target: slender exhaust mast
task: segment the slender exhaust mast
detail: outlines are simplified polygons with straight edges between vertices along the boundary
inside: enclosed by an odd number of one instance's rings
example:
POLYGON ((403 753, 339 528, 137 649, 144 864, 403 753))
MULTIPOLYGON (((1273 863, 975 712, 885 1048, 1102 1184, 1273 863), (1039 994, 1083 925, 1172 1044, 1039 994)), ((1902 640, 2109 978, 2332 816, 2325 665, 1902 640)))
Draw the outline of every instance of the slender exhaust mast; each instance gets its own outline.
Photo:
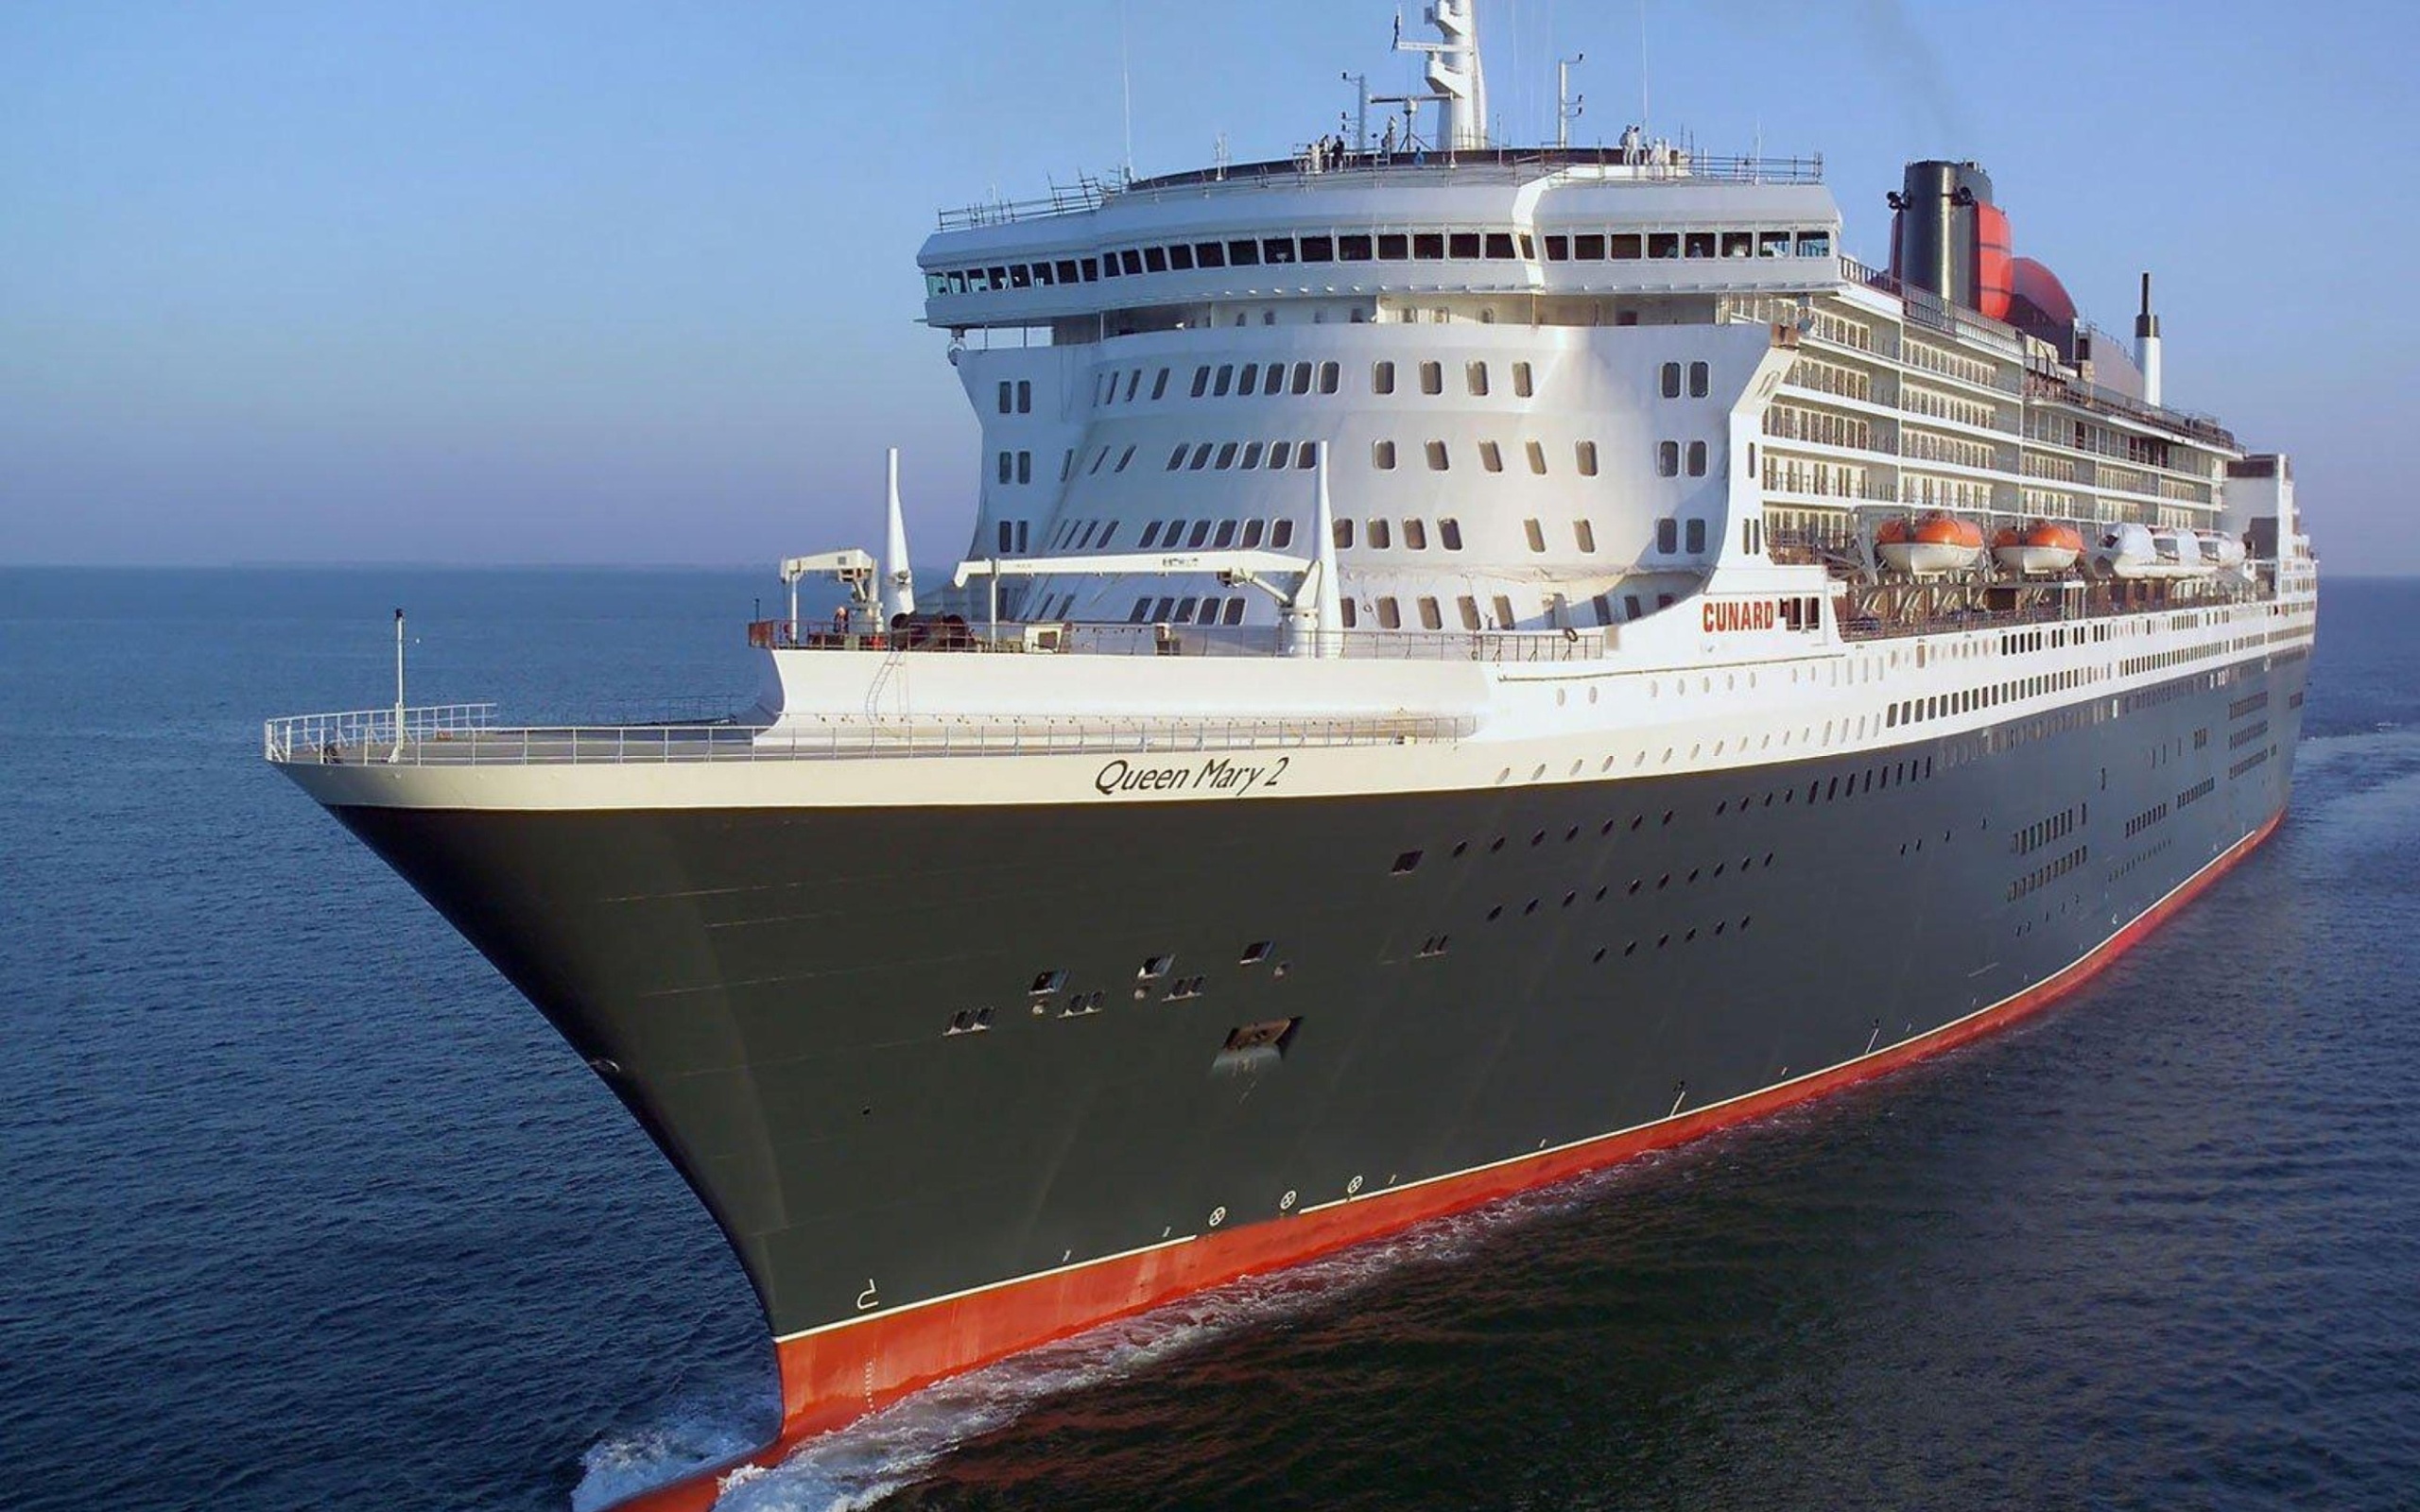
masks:
POLYGON ((2158 318, 2152 309, 2152 274, 2146 270, 2141 276, 2141 305, 2135 326, 2137 364, 2142 375, 2145 402, 2155 406, 2163 404, 2162 346, 2158 318))

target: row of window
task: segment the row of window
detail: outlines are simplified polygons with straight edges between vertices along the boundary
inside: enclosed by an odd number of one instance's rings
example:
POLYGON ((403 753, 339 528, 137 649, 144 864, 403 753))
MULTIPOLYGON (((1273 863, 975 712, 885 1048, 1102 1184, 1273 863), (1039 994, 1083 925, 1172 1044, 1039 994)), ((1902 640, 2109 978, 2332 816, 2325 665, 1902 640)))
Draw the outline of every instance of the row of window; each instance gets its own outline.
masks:
POLYGON ((1961 690, 1949 694, 1895 702, 1887 708, 1885 728, 1892 728, 1975 712, 2006 702, 2076 689, 2091 679, 2094 669, 2078 667, 1961 690))
MULTIPOLYGON (((1660 367, 1659 387, 1662 397, 1668 400, 1683 397, 1684 367, 1680 362, 1666 362, 1660 367)), ((1710 370, 1707 362, 1697 361, 1686 364, 1686 396, 1693 398, 1707 398, 1710 385, 1710 370)))
POLYGON ((1250 266, 1384 262, 1537 261, 1541 242, 1547 263, 1832 256, 1832 240, 1827 230, 1750 231, 1703 229, 1636 232, 1555 232, 1540 237, 1519 231, 1424 231, 1322 232, 1198 241, 1123 248, 1087 256, 925 272, 928 297, 987 293, 1084 284, 1149 274, 1250 266))
MULTIPOLYGON (((1177 625, 1235 626, 1242 624, 1247 601, 1243 596, 1207 597, 1164 595, 1155 599, 1147 595, 1136 599, 1128 618, 1131 624, 1157 623, 1177 625)), ((1060 612, 1063 615, 1074 595, 1069 594, 1061 602, 1060 612)))
POLYGON ((2080 803, 2013 833, 2011 839, 2012 853, 2021 855, 2072 833, 2088 821, 2088 804, 2080 803))
MULTIPOLYGON (((1574 465, 1579 474, 1587 478, 1599 474, 1599 448, 1594 439, 1575 442, 1574 465)), ((1450 444, 1442 439, 1429 439, 1423 444, 1423 455, 1428 471, 1443 472, 1452 471, 1450 444)), ((1398 466, 1398 444, 1393 438, 1381 438, 1372 442, 1371 464, 1378 471, 1392 471, 1398 466)), ((1506 470, 1501 443, 1491 439, 1475 443, 1479 465, 1486 472, 1500 473, 1506 470)), ((1545 476, 1550 469, 1543 443, 1534 439, 1522 442, 1527 468, 1531 474, 1545 476)), ((1703 443, 1696 443, 1703 453, 1703 443)))
POLYGON ((1282 440, 1265 443, 1256 440, 1249 442, 1200 443, 1177 443, 1168 456, 1165 471, 1284 470, 1290 466, 1297 470, 1311 470, 1318 464, 1317 443, 1282 440))
MULTIPOLYGON (((1210 398, 1320 394, 1332 396, 1340 390, 1340 369, 1338 361, 1280 363, 1198 365, 1191 379, 1190 398, 1210 398)), ((1097 408, 1133 403, 1143 396, 1145 368, 1096 372, 1093 404, 1097 408)), ((1464 387, 1472 397, 1487 397, 1493 389, 1490 363, 1482 359, 1464 363, 1464 387)), ((1397 391, 1397 362, 1381 358, 1371 365, 1371 392, 1384 397, 1397 391)), ((1420 392, 1433 397, 1443 394, 1443 363, 1427 359, 1416 365, 1420 392)), ((1015 413, 1030 412, 1029 384, 1000 385, 1000 413, 1015 413)), ((1512 396, 1527 399, 1535 395, 1533 365, 1525 360, 1511 364, 1512 396)), ((1148 399, 1156 402, 1167 396, 1173 369, 1163 366, 1152 374, 1148 399)), ((1703 363, 1693 364, 1692 393, 1704 394, 1703 363)), ((1679 365, 1673 365, 1677 397, 1679 365)))
POLYGON ((2012 883, 2008 894, 2008 901, 2014 902, 2082 867, 2089 858, 2089 845, 2070 851, 2012 883))

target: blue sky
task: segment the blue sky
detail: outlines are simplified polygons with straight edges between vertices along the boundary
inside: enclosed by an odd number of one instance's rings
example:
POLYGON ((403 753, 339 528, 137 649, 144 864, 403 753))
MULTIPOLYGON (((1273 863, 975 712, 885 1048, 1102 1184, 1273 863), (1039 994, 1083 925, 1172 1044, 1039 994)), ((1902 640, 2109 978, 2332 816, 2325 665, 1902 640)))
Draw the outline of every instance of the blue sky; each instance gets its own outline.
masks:
MULTIPOLYGON (((921 307, 914 255, 938 209, 1113 167, 1124 156, 1120 56, 1129 61, 1134 166, 1147 174, 1202 164, 1222 133, 1236 160, 1280 154, 1350 108, 1345 70, 1401 85, 1414 65, 1385 52, 1394 9, 1376 0, 1099 0, 676 6, 589 0, 582 4, 20 4, 0 8, 0 562, 336 561, 748 563, 878 535, 881 447, 900 444, 919 557, 941 558, 959 545, 977 485, 976 429, 921 307)), ((1974 156, 1991 170, 2021 250, 2057 267, 2089 315, 2122 331, 2141 267, 2158 274, 2171 403, 2219 413, 2253 446, 2290 449, 2323 551, 2360 570, 2420 571, 2420 536, 2398 526, 2406 486, 2393 441, 2412 430, 2416 322, 2397 255, 2420 243, 2408 159, 2420 117, 2407 73, 2420 24, 2394 5, 1648 1, 1653 124, 1720 151, 1822 152, 1856 252, 1878 262, 1902 160, 1974 156)), ((1633 0, 1492 0, 1483 12, 1495 115, 1513 138, 1552 135, 1552 59, 1584 49, 1582 141, 1615 136, 1637 112, 1641 25, 1633 0)))

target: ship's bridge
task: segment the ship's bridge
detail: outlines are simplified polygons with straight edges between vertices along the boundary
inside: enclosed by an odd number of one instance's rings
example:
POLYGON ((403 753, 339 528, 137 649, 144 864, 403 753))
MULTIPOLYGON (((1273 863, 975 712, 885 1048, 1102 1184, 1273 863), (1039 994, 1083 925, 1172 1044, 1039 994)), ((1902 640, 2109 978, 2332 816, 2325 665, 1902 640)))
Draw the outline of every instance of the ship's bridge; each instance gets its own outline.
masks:
POLYGON ((1125 312, 1257 301, 1340 299, 1355 302, 1341 318, 1380 319, 1376 298, 1428 295, 1785 292, 1836 284, 1841 214, 1821 179, 1820 160, 1662 157, 1648 162, 1619 148, 1463 152, 1431 159, 1349 152, 1333 164, 1290 161, 1166 176, 1110 192, 1086 185, 1034 203, 994 203, 948 214, 920 252, 929 324, 950 328, 1049 327, 1061 342, 1116 334, 1090 319, 1125 312))

